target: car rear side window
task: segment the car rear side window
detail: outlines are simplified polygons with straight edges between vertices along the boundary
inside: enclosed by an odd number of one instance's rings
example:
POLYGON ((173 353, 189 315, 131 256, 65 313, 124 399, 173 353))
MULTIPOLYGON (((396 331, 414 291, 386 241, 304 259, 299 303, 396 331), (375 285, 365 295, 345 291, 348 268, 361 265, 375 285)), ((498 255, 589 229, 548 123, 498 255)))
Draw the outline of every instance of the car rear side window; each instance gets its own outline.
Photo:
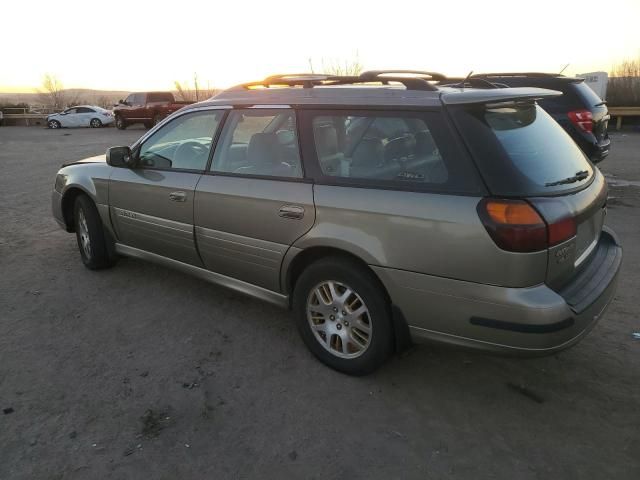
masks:
POLYGON ((528 196, 554 194, 580 187, 589 183, 594 170, 580 149, 563 129, 541 108, 533 103, 512 103, 497 105, 488 105, 457 107, 452 109, 454 117, 473 154, 483 176, 492 193, 507 196, 528 196))
POLYGON ((463 154, 455 144, 455 138, 446 128, 440 113, 432 112, 348 111, 337 111, 331 112, 315 111, 309 114, 319 174, 325 180, 356 184, 367 184, 385 186, 465 192, 477 192, 479 187, 475 173, 463 154))
POLYGON ((148 96, 147 100, 149 103, 154 102, 173 102, 174 99, 172 94, 168 92, 153 92, 148 94, 148 96))

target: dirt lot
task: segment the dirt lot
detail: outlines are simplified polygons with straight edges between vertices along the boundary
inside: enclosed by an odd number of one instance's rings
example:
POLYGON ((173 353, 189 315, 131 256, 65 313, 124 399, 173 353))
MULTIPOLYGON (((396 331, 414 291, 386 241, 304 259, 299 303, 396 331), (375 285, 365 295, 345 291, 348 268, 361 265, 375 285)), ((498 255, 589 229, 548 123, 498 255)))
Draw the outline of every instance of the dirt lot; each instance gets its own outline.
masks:
POLYGON ((50 192, 60 163, 104 152, 107 146, 132 143, 144 130, 76 130, 50 131, 40 128, 6 127, 0 131, 0 410, 0 479, 157 479, 218 478, 545 479, 640 479, 640 343, 631 332, 640 332, 638 300, 640 282, 640 134, 614 134, 612 155, 601 167, 614 180, 607 223, 619 233, 626 251, 618 294, 606 317, 580 345, 554 356, 537 359, 511 359, 432 347, 418 347, 392 360, 375 375, 352 379, 320 365, 302 345, 286 312, 164 268, 125 258, 112 270, 91 273, 82 266, 73 236, 58 229, 50 214, 50 192), (528 396, 509 384, 526 387, 528 396))

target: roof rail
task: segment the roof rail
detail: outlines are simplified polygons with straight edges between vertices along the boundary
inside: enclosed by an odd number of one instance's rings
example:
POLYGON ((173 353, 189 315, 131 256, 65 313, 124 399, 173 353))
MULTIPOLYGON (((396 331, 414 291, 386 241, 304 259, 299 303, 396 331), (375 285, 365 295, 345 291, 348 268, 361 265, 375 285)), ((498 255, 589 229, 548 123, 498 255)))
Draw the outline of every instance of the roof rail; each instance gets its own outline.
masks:
MULTIPOLYGON (((446 75, 437 72, 433 72, 416 70, 372 70, 366 71, 360 74, 361 77, 373 78, 377 79, 386 75, 390 75, 396 77, 406 75, 411 75, 415 78, 421 78, 426 76, 430 77, 430 80, 442 80, 446 78, 446 75)), ((411 77, 402 77, 405 78, 413 78, 411 77)))
POLYGON ((246 89, 261 86, 267 88, 274 86, 301 86, 305 88, 312 88, 316 86, 322 86, 341 85, 378 82, 386 85, 390 82, 402 83, 407 90, 420 90, 437 91, 436 87, 427 80, 436 81, 446 79, 444 75, 438 73, 409 70, 380 70, 364 72, 357 76, 343 76, 309 73, 272 75, 261 81, 246 83, 238 87, 246 89))
POLYGON ((486 89, 507 88, 508 86, 502 83, 496 82, 492 82, 484 78, 472 76, 466 79, 460 78, 448 78, 439 82, 437 86, 442 86, 458 88, 477 88, 486 89))
POLYGON ((471 76, 478 78, 482 77, 484 78, 489 77, 537 77, 541 78, 550 77, 564 77, 564 75, 552 73, 536 72, 500 72, 496 73, 489 73, 475 74, 471 76))

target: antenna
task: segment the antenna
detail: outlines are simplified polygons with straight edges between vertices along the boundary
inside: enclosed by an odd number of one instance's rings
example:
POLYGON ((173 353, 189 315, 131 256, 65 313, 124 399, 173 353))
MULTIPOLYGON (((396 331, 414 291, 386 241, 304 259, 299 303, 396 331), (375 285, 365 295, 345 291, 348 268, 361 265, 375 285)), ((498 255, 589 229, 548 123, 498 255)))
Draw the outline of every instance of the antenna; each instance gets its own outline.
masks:
POLYGON ((461 85, 461 89, 464 90, 465 83, 469 80, 473 73, 473 71, 470 71, 469 73, 462 82, 461 85))
POLYGON ((570 64, 569 62, 568 64, 567 64, 562 68, 558 74, 559 75, 561 75, 570 64))

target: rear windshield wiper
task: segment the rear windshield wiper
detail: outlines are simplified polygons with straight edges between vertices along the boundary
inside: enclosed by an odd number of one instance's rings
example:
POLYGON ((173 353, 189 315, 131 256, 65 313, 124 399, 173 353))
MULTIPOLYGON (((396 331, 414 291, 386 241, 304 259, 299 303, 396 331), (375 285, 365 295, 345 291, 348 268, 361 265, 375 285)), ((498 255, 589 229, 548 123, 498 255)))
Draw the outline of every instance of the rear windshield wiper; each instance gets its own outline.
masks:
POLYGON ((546 183, 545 185, 547 187, 560 185, 569 184, 584 180, 589 176, 589 172, 585 170, 581 171, 577 171, 575 175, 558 181, 546 183))

